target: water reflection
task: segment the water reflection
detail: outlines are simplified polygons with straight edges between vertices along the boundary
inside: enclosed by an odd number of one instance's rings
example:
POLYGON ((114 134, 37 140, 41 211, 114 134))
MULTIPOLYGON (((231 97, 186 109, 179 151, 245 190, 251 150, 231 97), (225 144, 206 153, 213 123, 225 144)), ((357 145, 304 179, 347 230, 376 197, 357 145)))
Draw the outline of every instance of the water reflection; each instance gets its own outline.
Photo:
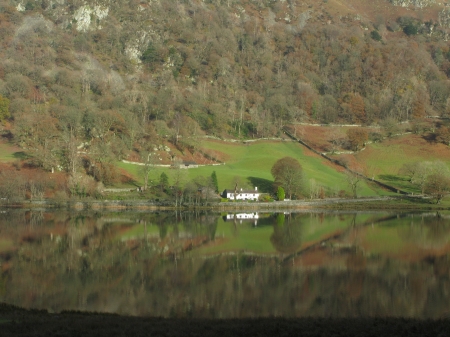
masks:
POLYGON ((450 308, 450 265, 448 260, 450 247, 450 213, 397 214, 387 213, 330 213, 226 214, 175 212, 145 213, 141 212, 103 213, 78 213, 35 211, 8 211, 0 214, 0 300, 25 307, 46 308, 54 311, 69 310, 85 310, 156 316, 196 317, 317 316, 400 316, 426 318, 448 317, 450 308))
POLYGON ((298 251, 301 245, 302 231, 302 224, 300 220, 290 214, 289 213, 287 217, 284 213, 278 213, 276 216, 276 220, 273 225, 274 229, 273 233, 270 238, 270 240, 273 245, 278 252, 287 253, 294 253, 298 251))
POLYGON ((253 223, 254 226, 257 226, 259 217, 259 214, 256 212, 252 213, 229 213, 223 216, 224 221, 231 221, 236 224, 238 223, 241 224, 244 222, 249 222, 253 223))

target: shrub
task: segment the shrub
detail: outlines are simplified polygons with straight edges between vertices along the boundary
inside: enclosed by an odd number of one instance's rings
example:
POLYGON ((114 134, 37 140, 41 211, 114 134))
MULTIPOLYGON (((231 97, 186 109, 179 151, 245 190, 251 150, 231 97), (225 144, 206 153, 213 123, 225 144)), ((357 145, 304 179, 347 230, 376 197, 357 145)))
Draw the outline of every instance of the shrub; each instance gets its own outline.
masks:
POLYGON ((344 190, 340 190, 338 193, 338 197, 341 198, 343 198, 347 197, 347 192, 344 190))
POLYGON ((382 40, 382 37, 377 30, 373 30, 370 34, 370 35, 373 40, 380 41, 382 40))
POLYGON ((382 134, 378 132, 372 132, 370 133, 369 134, 369 140, 374 143, 377 143, 382 142, 383 138, 382 134))
POLYGON ((411 131, 415 134, 422 134, 427 131, 429 127, 428 126, 426 123, 422 122, 415 122, 412 124, 411 131))
POLYGON ((266 202, 270 202, 275 200, 268 194, 264 194, 259 197, 259 201, 266 202))
POLYGON ((417 35, 418 32, 418 28, 412 23, 408 23, 404 28, 403 26, 403 32, 407 35, 409 36, 413 35, 417 35))

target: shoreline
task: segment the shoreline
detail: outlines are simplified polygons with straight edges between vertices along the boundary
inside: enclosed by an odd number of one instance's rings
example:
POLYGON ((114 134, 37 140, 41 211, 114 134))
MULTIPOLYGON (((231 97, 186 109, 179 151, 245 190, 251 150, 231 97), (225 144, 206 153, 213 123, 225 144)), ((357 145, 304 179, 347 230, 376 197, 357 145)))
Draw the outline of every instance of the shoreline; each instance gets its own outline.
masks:
POLYGON ((419 197, 409 197, 401 196, 389 197, 372 197, 351 199, 337 198, 306 200, 262 202, 205 202, 198 204, 184 204, 180 206, 176 206, 170 201, 165 202, 143 201, 135 199, 123 200, 98 200, 88 199, 60 201, 50 199, 42 200, 31 200, 24 202, 8 203, 0 204, 0 209, 38 209, 38 208, 82 211, 87 210, 99 211, 104 210, 136 210, 159 211, 227 211, 270 212, 280 210, 322 209, 327 210, 437 210, 450 210, 450 207, 431 203, 426 199, 419 197))

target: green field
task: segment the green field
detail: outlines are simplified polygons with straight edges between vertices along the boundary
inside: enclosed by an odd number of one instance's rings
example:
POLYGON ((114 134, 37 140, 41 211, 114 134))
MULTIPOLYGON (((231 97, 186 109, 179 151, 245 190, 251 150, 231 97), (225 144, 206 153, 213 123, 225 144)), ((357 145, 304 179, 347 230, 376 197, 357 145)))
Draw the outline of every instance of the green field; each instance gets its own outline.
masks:
POLYGON ((17 159, 21 159, 25 156, 23 152, 19 152, 17 148, 6 143, 0 142, 0 162, 9 162, 13 161, 17 159))
MULTIPOLYGON (((295 158, 300 162, 303 168, 304 190, 304 196, 308 197, 310 183, 312 179, 319 185, 324 187, 328 196, 332 196, 343 190, 351 194, 344 174, 333 167, 323 158, 314 155, 306 155, 303 146, 295 142, 289 141, 262 141, 242 143, 237 143, 209 140, 202 140, 202 149, 206 152, 214 152, 224 161, 224 165, 214 166, 205 166, 186 170, 184 180, 186 182, 198 176, 209 176, 216 171, 220 191, 234 188, 234 182, 238 177, 240 187, 247 188, 258 187, 260 191, 273 193, 272 187, 273 179, 270 173, 271 167, 277 160, 287 156, 295 158)), ((361 152, 356 159, 377 171, 378 178, 397 187, 407 190, 411 188, 407 182, 394 175, 405 161, 419 160, 424 156, 423 151, 416 151, 416 157, 408 157, 403 145, 387 144, 382 143, 370 145, 370 150, 361 152)), ((134 180, 122 185, 131 186, 143 185, 141 166, 119 162, 118 167, 126 171, 134 180)), ((22 158, 24 154, 14 147, 6 143, 0 143, 0 162, 10 162, 22 158)), ((385 195, 389 193, 373 186, 368 186, 365 182, 361 182, 357 192, 359 196, 385 195)), ((166 168, 156 168, 150 174, 149 180, 150 184, 156 185, 162 172, 166 172, 169 177, 169 182, 173 182, 173 170, 166 168)), ((415 192, 413 186, 411 192, 415 192)))
POLYGON ((368 145, 365 150, 355 154, 355 158, 361 165, 367 169, 368 175, 374 176, 378 179, 392 186, 394 186, 408 192, 420 193, 420 190, 403 177, 398 175, 399 170, 404 164, 422 161, 441 161, 445 163, 450 167, 450 148, 443 144, 428 142, 418 135, 405 135, 377 143, 368 145))
MULTIPOLYGON (((349 191, 344 174, 334 169, 322 158, 305 155, 301 145, 294 142, 254 142, 249 145, 205 140, 202 144, 204 149, 222 153, 227 159, 223 166, 206 166, 187 170, 188 180, 199 176, 210 176, 214 170, 218 176, 219 190, 230 189, 234 187, 233 179, 238 176, 243 183, 251 187, 257 187, 264 192, 271 192, 271 186, 273 179, 270 173, 271 167, 277 160, 287 156, 295 158, 300 162, 303 168, 305 186, 307 191, 311 179, 315 180, 317 184, 323 186, 332 193, 341 190, 349 191)), ((138 182, 142 184, 142 175, 139 171, 141 167, 131 164, 119 163, 119 166, 134 176, 138 182)), ((358 192, 359 196, 366 196, 388 193, 383 191, 370 188, 365 182, 361 182, 358 192)), ((166 168, 162 169, 158 168, 150 174, 150 180, 157 181, 160 174, 164 171, 171 177, 172 170, 166 168)))
POLYGON ((369 145, 367 151, 358 153, 355 157, 366 164, 366 167, 374 169, 378 175, 396 175, 401 167, 406 163, 415 161, 424 160, 424 158, 419 156, 412 156, 407 154, 404 147, 398 144, 393 144, 389 147, 382 143, 374 144, 369 145))

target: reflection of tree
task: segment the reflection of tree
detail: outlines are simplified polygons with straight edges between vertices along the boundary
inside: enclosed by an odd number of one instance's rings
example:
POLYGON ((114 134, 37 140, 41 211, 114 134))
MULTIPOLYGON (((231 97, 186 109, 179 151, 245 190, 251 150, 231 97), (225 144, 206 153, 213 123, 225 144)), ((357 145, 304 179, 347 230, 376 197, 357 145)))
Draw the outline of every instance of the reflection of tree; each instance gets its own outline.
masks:
POLYGON ((398 228, 399 236, 404 240, 417 244, 421 246, 425 245, 437 248, 447 243, 450 232, 450 220, 443 218, 439 213, 434 216, 423 216, 419 219, 413 218, 409 226, 402 226, 398 228))
POLYGON ((165 239, 168 235, 172 238, 178 237, 180 230, 183 234, 181 235, 191 238, 203 237, 210 241, 215 239, 218 218, 216 214, 205 212, 176 212, 174 213, 159 213, 157 217, 143 217, 141 218, 156 225, 159 229, 160 238, 161 240, 165 239))
POLYGON ((162 241, 167 235, 168 229, 168 225, 166 224, 159 224, 157 225, 159 229, 159 236, 162 241))
MULTIPOLYGON (((120 217, 116 214, 103 217, 87 212, 80 217, 67 213, 44 213, 44 220, 40 226, 29 226, 22 210, 19 214, 14 210, 14 215, 0 212, 0 224, 2 239, 7 235, 19 248, 10 254, 8 271, 0 273, 0 295, 5 302, 40 308, 106 311, 116 308, 115 303, 120 303, 120 312, 146 316, 150 315, 206 318, 223 317, 255 317, 279 315, 353 317, 357 315, 372 316, 393 316, 441 318, 448 313, 448 291, 450 287, 448 257, 430 254, 426 259, 415 262, 363 255, 362 250, 320 244, 305 252, 335 254, 336 259, 325 259, 320 268, 311 268, 283 263, 277 258, 264 255, 240 254, 224 254, 210 255, 182 254, 183 242, 167 237, 164 243, 168 245, 171 255, 159 253, 160 241, 151 236, 147 243, 137 238, 127 241, 116 240, 119 234, 130 227, 129 222, 110 224, 105 219, 120 217), (37 238, 32 241, 22 239, 25 234, 37 238)), ((180 228, 180 240, 189 240, 196 232, 204 238, 215 230, 216 222, 212 213, 164 213, 155 214, 141 213, 135 216, 141 221, 166 227, 170 236, 174 225, 180 228)), ((272 241, 277 250, 282 251, 299 249, 302 225, 307 225, 309 214, 280 215, 261 219, 274 227, 272 241)), ((414 227, 422 230, 429 241, 432 235, 445 237, 450 229, 443 217, 423 216, 414 218, 414 227)), ((345 242, 351 232, 345 231, 340 236, 345 242)), ((394 219, 390 216, 380 221, 389 224, 394 219)), ((377 223, 376 219, 370 218, 365 224, 377 223)), ((1 263, 6 255, 0 254, 1 263)))
POLYGON ((276 223, 274 226, 274 231, 270 238, 273 245, 276 250, 282 253, 292 253, 298 250, 301 244, 301 229, 302 227, 299 221, 293 221, 290 215, 286 220, 286 217, 284 213, 278 213, 276 219, 276 223))

